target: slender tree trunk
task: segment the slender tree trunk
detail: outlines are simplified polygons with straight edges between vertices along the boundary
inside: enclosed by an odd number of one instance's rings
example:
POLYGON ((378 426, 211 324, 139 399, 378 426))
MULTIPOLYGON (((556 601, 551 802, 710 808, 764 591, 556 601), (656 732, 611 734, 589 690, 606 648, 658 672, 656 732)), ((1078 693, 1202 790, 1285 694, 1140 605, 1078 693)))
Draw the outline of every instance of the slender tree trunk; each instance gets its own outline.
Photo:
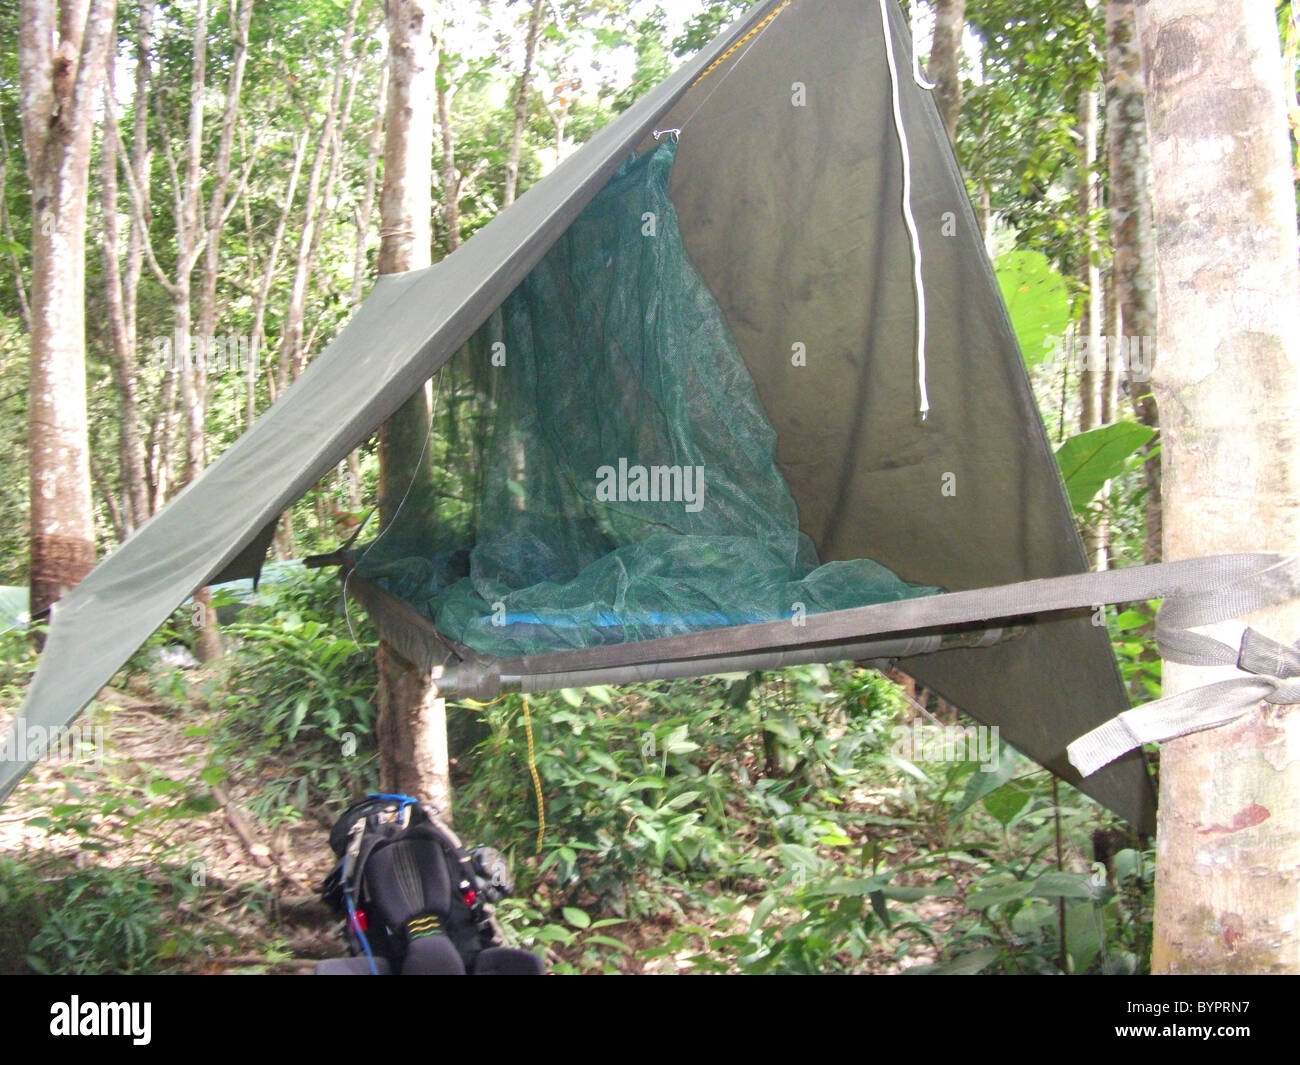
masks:
MULTIPOLYGON (((199 288, 199 334, 208 342, 217 332, 217 292, 220 256, 220 234, 241 190, 228 198, 227 193, 231 178, 232 156, 247 55, 253 0, 240 0, 234 27, 235 48, 227 89, 216 158, 211 168, 214 178, 207 207, 206 236, 199 288)), ((205 406, 211 396, 204 394, 205 406)))
POLYGON ((350 0, 342 46, 343 52, 337 65, 326 114, 321 126, 308 176, 303 227, 300 233, 290 296, 282 330, 274 398, 288 386, 302 357, 304 321, 309 284, 313 265, 313 252, 317 245, 317 234, 326 201, 321 192, 322 180, 327 177, 331 154, 334 149, 348 65, 345 59, 352 51, 360 0, 350 0))
MULTIPOLYGON (((218 234, 206 231, 202 208, 204 165, 203 154, 208 14, 206 0, 197 0, 193 41, 190 114, 188 122, 184 180, 178 194, 176 227, 177 261, 173 292, 173 315, 174 361, 178 362, 185 417, 186 458, 181 480, 182 486, 194 482, 206 464, 207 360, 209 337, 202 327, 194 337, 191 299, 195 265, 218 234)), ((202 662, 220 659, 223 651, 215 610, 211 609, 211 590, 205 587, 196 592, 196 655, 202 662)), ((229 175, 229 155, 234 116, 228 106, 226 114, 231 130, 223 130, 220 150, 226 158, 217 160, 217 188, 221 201, 216 210, 218 219, 224 206, 224 188, 229 175)), ((236 60, 235 76, 242 75, 242 62, 236 60)), ((215 269, 212 314, 215 320, 215 269)))
MULTIPOLYGON (((253 302, 253 322, 246 382, 246 421, 251 425, 256 416, 256 387, 262 349, 265 342, 265 318, 271 290, 277 269, 280 252, 295 198, 297 185, 306 153, 308 135, 304 132, 296 144, 293 162, 276 228, 253 302)), ((267 375, 273 382, 275 375, 267 375)))
MULTIPOLYGON (((380 275, 427 267, 431 261, 431 186, 436 62, 432 45, 435 11, 431 0, 389 0, 387 15, 390 66, 381 208, 381 242, 377 261, 380 275)), ((386 790, 409 792, 432 802, 450 819, 451 807, 445 707, 433 678, 420 672, 381 641, 378 653, 379 683, 377 729, 381 763, 381 784, 386 790)), ((425 443, 431 422, 424 390, 418 391, 380 430, 380 501, 382 525, 388 529, 400 505, 404 521, 411 519, 411 508, 429 507, 432 497, 431 469, 425 443)))
POLYGON ((18 43, 23 139, 32 194, 32 257, 29 434, 30 466, 30 610, 36 616, 56 601, 95 565, 95 547, 86 402, 84 293, 86 208, 94 109, 115 27, 116 0, 68 0, 62 3, 23 0, 18 43))
POLYGON ((1078 125, 1081 143, 1080 160, 1079 208, 1085 230, 1083 246, 1087 256, 1079 267, 1079 279, 1087 295, 1084 313, 1080 328, 1086 348, 1087 358, 1080 375, 1080 432, 1098 427, 1100 407, 1098 347, 1102 333, 1103 304, 1101 298, 1100 270, 1095 260, 1098 248, 1092 218, 1097 206, 1096 167, 1098 155, 1097 134, 1097 93, 1091 89, 1083 93, 1079 104, 1078 125))
POLYGON ((368 142, 368 164, 362 201, 354 216, 355 236, 353 274, 350 295, 350 307, 354 313, 360 308, 364 281, 366 274, 366 254, 378 183, 378 163, 383 146, 383 121, 388 82, 388 63, 386 57, 380 75, 376 114, 368 142))
POLYGON ((516 87, 511 147, 507 161, 506 178, 502 206, 509 206, 516 198, 523 137, 527 120, 527 103, 541 22, 543 0, 534 0, 529 19, 526 36, 524 64, 516 87))
POLYGON ((1 123, 0 124, 0 231, 10 246, 7 255, 10 264, 22 327, 30 333, 31 327, 31 319, 30 308, 25 280, 25 271, 20 262, 16 250, 19 246, 8 209, 8 164, 10 157, 10 148, 1 123))
POLYGON ((935 84, 934 97, 950 141, 956 143, 956 131, 962 103, 962 87, 959 66, 965 22, 966 0, 934 0, 935 27, 928 69, 929 80, 935 84))
POLYGON ((124 535, 128 535, 148 518, 150 512, 145 450, 139 413, 138 376, 134 315, 128 316, 127 305, 135 303, 136 287, 125 287, 121 270, 118 216, 117 151, 118 132, 113 89, 113 58, 109 55, 105 99, 105 132, 101 149, 101 185, 103 212, 103 255, 105 271, 105 297, 112 343, 112 363, 120 413, 119 448, 125 503, 119 524, 124 535))
MULTIPOLYGON (((1297 266, 1297 226, 1274 4, 1250 0, 1146 0, 1137 4, 1153 170, 1160 340, 1154 383, 1163 422, 1164 549, 1170 560, 1235 550, 1295 553, 1300 543, 1300 331, 1300 270, 1297 266)), ((1300 712, 1266 703, 1235 723, 1172 741, 1162 748, 1153 970, 1162 973, 1300 973, 1300 712)), ((1252 614, 1250 624, 1285 643, 1300 635, 1300 602, 1252 614)), ((1219 672, 1165 663, 1164 688, 1169 695, 1217 678, 1219 672)))
MULTIPOLYGON (((1098 205, 1096 174, 1098 155, 1098 93, 1092 89, 1081 94, 1078 118, 1081 143, 1079 207, 1085 229, 1084 246, 1086 257, 1080 267, 1079 276, 1086 293, 1085 312, 1079 327, 1086 357, 1079 376, 1080 400, 1080 432, 1092 429, 1101 425, 1101 388, 1104 376, 1103 333, 1104 302, 1098 258, 1098 244, 1093 217, 1098 205)), ((1107 567, 1106 529, 1104 519, 1100 514, 1101 502, 1097 515, 1084 531, 1085 548, 1092 568, 1100 570, 1107 567)))
MULTIPOLYGON (((1110 217, 1113 252, 1112 284, 1116 297, 1118 327, 1113 332, 1120 353, 1128 354, 1128 392, 1140 424, 1158 429, 1158 408, 1148 379, 1157 336, 1154 276, 1155 252, 1151 217, 1150 152, 1147 139, 1144 90, 1133 0, 1109 0, 1107 11, 1107 117, 1110 217)), ((1159 461, 1145 462, 1145 534, 1142 561, 1153 564, 1161 559, 1161 486, 1159 461)), ((1154 441, 1143 448, 1149 456, 1156 445, 1154 441)))
POLYGON ((193 346, 191 294, 194 268, 201 250, 199 246, 203 167, 204 101, 206 93, 207 0, 197 0, 192 55, 191 104, 187 132, 184 180, 178 192, 176 225, 177 261, 173 293, 173 336, 177 349, 173 356, 179 364, 186 430, 186 457, 181 484, 191 483, 205 465, 205 421, 206 363, 202 338, 193 346))
POLYGON ((445 52, 440 38, 436 46, 436 66, 443 75, 436 79, 436 100, 441 140, 441 183, 443 195, 443 214, 447 235, 447 247, 449 252, 457 249, 462 243, 459 212, 459 203, 461 195, 461 176, 456 167, 454 132, 450 112, 450 96, 446 86, 448 80, 445 76, 445 52))

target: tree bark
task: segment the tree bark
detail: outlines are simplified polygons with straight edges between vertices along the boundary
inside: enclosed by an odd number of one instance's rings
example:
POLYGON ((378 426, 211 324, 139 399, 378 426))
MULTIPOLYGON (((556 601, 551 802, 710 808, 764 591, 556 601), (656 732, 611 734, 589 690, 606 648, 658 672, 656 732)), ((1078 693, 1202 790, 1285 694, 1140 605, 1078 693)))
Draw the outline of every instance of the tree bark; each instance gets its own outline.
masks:
POLYGON ((94 567, 95 549, 86 401, 85 348, 85 225, 94 105, 114 38, 116 0, 67 0, 60 4, 24 0, 20 13, 19 61, 23 140, 32 195, 32 256, 29 432, 31 509, 30 608, 33 617, 44 611, 94 567))
POLYGON ((378 183, 378 163, 383 146, 383 121, 388 82, 388 65, 386 57, 380 75, 376 113, 368 142, 368 163, 362 201, 354 216, 355 236, 353 274, 350 295, 350 306, 354 314, 361 307, 363 284, 366 272, 366 254, 378 183))
MULTIPOLYGON (((240 0, 233 27, 235 47, 227 89, 216 158, 212 167, 214 179, 207 206, 206 239, 200 279, 199 308, 199 334, 208 341, 217 333, 217 290, 219 270, 220 235, 242 189, 227 197, 231 176, 233 149, 247 55, 253 0, 240 0)), ((205 407, 210 397, 210 390, 204 397, 205 407)))
POLYGON ((293 162, 273 239, 262 272, 258 289, 254 297, 252 334, 250 338, 250 353, 246 381, 246 421, 250 426, 256 417, 256 383, 262 348, 265 342, 265 318, 271 290, 278 265, 280 251, 294 203, 297 185, 305 157, 309 133, 303 132, 295 147, 293 162))
MULTIPOLYGON (((443 215, 446 228, 448 252, 456 250, 462 243, 459 210, 459 205, 462 189, 461 176, 456 167, 454 132, 450 112, 450 95, 446 87, 447 79, 443 76, 436 79, 436 100, 442 152, 441 181, 443 197, 443 215)), ((441 37, 436 44, 436 65, 440 73, 445 75, 446 57, 441 37)))
POLYGON ((1088 90, 1081 94, 1078 117, 1078 126, 1081 144, 1078 204, 1084 229, 1082 244, 1084 258, 1079 267, 1079 280, 1086 294, 1084 312, 1079 328, 1086 346, 1087 359, 1080 375, 1080 432, 1099 426, 1099 371, 1095 369, 1097 348, 1102 334, 1102 313, 1100 271, 1095 259, 1098 250, 1093 218, 1097 205, 1095 172, 1098 157, 1097 118, 1098 97, 1096 91, 1088 90))
POLYGON ((343 43, 343 52, 337 64, 326 114, 321 126, 308 175, 303 226, 299 238, 289 301, 283 324, 277 370, 274 380, 273 400, 292 382, 303 355, 303 334, 307 295, 313 266, 318 232, 328 192, 321 194, 322 179, 327 177, 330 160, 334 148, 347 70, 346 57, 353 46, 360 0, 350 0, 343 43))
MULTIPOLYGON (((105 295, 112 346, 112 363, 121 420, 119 428, 119 452, 125 504, 119 521, 124 536, 128 535, 148 518, 150 512, 146 456, 139 413, 138 370, 133 310, 138 289, 135 282, 128 289, 121 270, 118 216, 117 151, 118 133, 113 90, 113 58, 109 55, 105 99, 105 130, 101 151, 101 187, 103 211, 103 255, 105 271, 105 295)), ((138 282, 138 272, 132 281, 138 282)))
POLYGON ((510 152, 507 160, 506 177, 503 198, 503 207, 512 204, 516 197, 522 148, 522 141, 527 119, 527 103, 538 38, 540 32, 543 0, 534 0, 527 28, 524 63, 515 93, 513 126, 510 152))
MULTIPOLYGON (((1098 203, 1096 172, 1098 157, 1098 92, 1090 89, 1081 94, 1078 118, 1081 143, 1080 164, 1079 207, 1084 228, 1083 246, 1085 257, 1080 267, 1079 278, 1086 293, 1084 314, 1079 329, 1086 354, 1079 377, 1080 399, 1080 432, 1101 426, 1101 389, 1105 374, 1102 358, 1104 302, 1098 258, 1099 251, 1094 218, 1098 203)), ((1093 519, 1085 529, 1083 538, 1090 565, 1099 571, 1107 568, 1107 530, 1103 510, 1106 503, 1098 502, 1093 519)))
MULTIPOLYGON (((1164 551, 1170 560, 1227 551, 1296 551, 1300 540, 1300 438, 1294 421, 1300 406, 1300 267, 1278 35, 1273 5, 1253 0, 1146 0, 1137 4, 1153 170, 1160 340, 1154 383, 1163 422, 1164 551)), ((1164 973, 1300 973, 1300 712, 1265 703, 1233 724, 1171 741, 1162 749, 1153 971, 1164 973)), ((1287 643, 1300 636, 1300 602, 1252 614, 1247 623, 1287 643)), ((1220 671, 1165 664, 1166 695, 1217 679, 1220 671)))
MULTIPOLYGON (((1118 328, 1113 331, 1120 352, 1129 352, 1128 391, 1139 423, 1158 429, 1158 408, 1147 376, 1157 333, 1154 276, 1155 251, 1152 225, 1150 151, 1147 139, 1144 90, 1133 0, 1109 0, 1107 11, 1107 124, 1111 237, 1113 250, 1112 282, 1118 311, 1118 328)), ((1161 486, 1159 461, 1149 460, 1145 464, 1145 534, 1142 559, 1147 564, 1161 561, 1161 486)), ((1149 456, 1157 444, 1144 445, 1143 453, 1149 456)))
MULTIPOLYGON (((430 0, 389 0, 387 19, 389 42, 389 73, 378 273, 388 275, 431 265, 431 190, 436 61, 433 46, 435 9, 430 0)), ((449 821, 452 812, 447 748, 445 704, 433 678, 417 670, 381 641, 378 654, 379 684, 377 728, 383 789, 417 795, 435 804, 449 821)), ((400 506, 404 519, 411 519, 410 508, 424 508, 432 497, 431 467, 425 446, 431 419, 423 389, 419 391, 380 428, 380 505, 382 529, 389 529, 400 506)))
POLYGON ((957 125, 962 104, 962 87, 959 67, 965 22, 966 0, 933 0, 935 25, 928 70, 929 79, 935 84, 934 97, 950 141, 955 144, 957 125))

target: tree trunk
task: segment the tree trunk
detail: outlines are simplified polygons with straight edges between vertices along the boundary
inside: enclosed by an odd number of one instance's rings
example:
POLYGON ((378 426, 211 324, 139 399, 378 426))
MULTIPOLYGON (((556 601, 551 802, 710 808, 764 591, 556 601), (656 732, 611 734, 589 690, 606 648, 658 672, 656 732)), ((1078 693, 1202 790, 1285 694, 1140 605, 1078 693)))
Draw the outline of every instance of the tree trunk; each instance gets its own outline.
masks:
POLYGON ((1086 293, 1084 313, 1079 328, 1086 357, 1080 376, 1080 432, 1099 426, 1099 385, 1100 377, 1097 353, 1102 333, 1103 305, 1101 299, 1100 269, 1096 262, 1097 244, 1092 218, 1097 206, 1095 173, 1098 155, 1097 134, 1097 93, 1091 89, 1082 93, 1079 106, 1078 123, 1081 144, 1078 201, 1084 233, 1082 244, 1085 256, 1079 267, 1079 281, 1086 293))
POLYGON ((31 328, 31 318, 25 278, 25 271, 18 257, 17 250, 20 246, 14 232, 8 206, 8 164, 11 154, 7 139, 4 134, 3 125, 0 122, 0 230, 9 245, 7 256, 10 264, 22 328, 29 332, 31 328))
MULTIPOLYGON (((1156 339, 1156 298, 1153 276, 1155 257, 1151 211, 1150 154, 1146 131, 1145 98, 1133 0, 1109 0, 1107 11, 1107 117, 1110 217, 1113 252, 1112 281, 1117 307, 1118 328, 1113 331, 1119 351, 1129 355, 1128 389, 1139 423, 1157 429, 1158 410, 1148 377, 1156 339)), ((1153 564, 1161 559, 1161 489, 1159 461, 1145 462, 1145 533, 1142 561, 1153 564)), ((1155 441, 1144 446, 1144 454, 1151 455, 1155 441)))
POLYGON ((962 103, 962 87, 959 67, 965 21, 966 0, 936 0, 933 4, 935 21, 932 48, 928 65, 928 77, 935 84, 934 97, 950 141, 956 143, 956 130, 962 103))
POLYGON ((291 382, 302 355, 304 322, 307 296, 317 242, 316 236, 325 201, 320 191, 334 145, 338 120, 342 104, 346 72, 346 55, 353 45, 360 0, 350 0, 343 43, 344 54, 339 57, 326 114, 321 126, 308 176, 303 227, 300 233, 289 302, 283 323, 277 371, 273 379, 273 401, 291 382))
MULTIPOLYGON (((1097 256, 1099 251, 1093 215, 1098 205, 1096 174, 1098 155, 1098 94, 1094 89, 1081 94, 1078 119, 1081 142, 1079 204, 1084 230, 1083 246, 1086 256, 1080 267, 1079 277, 1086 293, 1085 312, 1079 327, 1085 357, 1079 377, 1080 399, 1080 432, 1101 426, 1101 390, 1104 377, 1102 327, 1105 305, 1097 256)), ((1107 568, 1107 531, 1103 512, 1104 501, 1095 505, 1093 518, 1085 529, 1083 538, 1090 565, 1099 571, 1107 568)))
MULTIPOLYGON (((447 81, 445 76, 436 79, 436 100, 442 152, 441 182, 443 195, 443 214, 447 235, 447 247, 449 252, 457 249, 461 243, 459 204, 461 193, 461 176, 456 167, 454 134, 450 113, 450 95, 446 87, 447 81)), ((440 72, 445 73, 445 52, 440 38, 436 46, 436 64, 440 72)))
MULTIPOLYGON (((378 272, 385 275, 429 266, 431 262, 431 184, 436 68, 432 36, 435 12, 431 0, 390 0, 388 7, 389 72, 378 272)), ((416 669, 381 641, 378 654, 379 684, 377 728, 383 789, 414 794, 435 804, 449 821, 452 812, 447 750, 445 705, 432 678, 416 669)), ((431 466, 425 445, 431 421, 424 390, 420 390, 380 428, 380 503, 382 527, 388 530, 399 507, 408 518, 407 508, 427 506, 432 496, 431 466)))
POLYGON ((537 43, 540 31, 543 0, 534 0, 527 29, 524 64, 516 89, 511 147, 507 161, 506 178, 502 206, 509 206, 516 199, 523 136, 526 125, 528 96, 537 43))
MULTIPOLYGON (((199 0, 196 8, 192 58, 191 105, 188 127, 185 178, 179 197, 176 223, 177 261, 173 292, 173 365, 179 362, 186 431, 186 458, 181 480, 183 486, 192 483, 206 466, 207 348, 210 339, 201 327, 198 336, 194 337, 191 301, 193 272, 208 240, 216 240, 216 233, 206 233, 202 210, 204 102, 206 92, 207 0, 199 0)), ((195 654, 202 661, 214 661, 223 655, 223 647, 209 588, 198 589, 193 599, 199 608, 193 616, 196 632, 195 654)), ((218 159, 217 183, 224 199, 223 167, 218 159)), ((228 171, 229 142, 223 132, 222 142, 228 171)), ((233 116, 227 108, 227 117, 233 128, 233 116)), ((237 75, 243 64, 236 63, 237 75)))
POLYGON ((117 148, 118 134, 113 87, 113 57, 109 55, 105 99, 105 130, 101 151, 101 174, 103 217, 103 255, 105 271, 105 295, 112 346, 112 363, 121 420, 119 428, 119 451, 125 503, 120 521, 124 535, 129 535, 150 516, 145 450, 139 413, 138 370, 133 313, 128 314, 128 305, 134 307, 138 286, 125 286, 121 268, 118 220, 117 148))
MULTIPOLYGON (((1300 406, 1300 272, 1296 260, 1297 228, 1274 5, 1253 0, 1147 0, 1138 4, 1139 36, 1146 76, 1146 108, 1153 166, 1160 344, 1154 384, 1164 426, 1164 550, 1170 560, 1235 550, 1295 552, 1300 541, 1300 438, 1294 421, 1300 406)), ((1162 748, 1153 971, 1164 973, 1300 973, 1300 712, 1266 703, 1234 723, 1172 741, 1162 748)), ((1252 614, 1248 623, 1288 643, 1300 635, 1300 602, 1252 614)), ((1165 664, 1166 695, 1218 678, 1220 671, 1165 664)))
MULTIPOLYGON (((262 349, 265 339, 265 316, 287 225, 293 208, 297 186, 305 156, 309 136, 305 131, 296 144, 293 162, 276 228, 254 299, 253 327, 251 331, 249 361, 246 380, 246 420, 250 426, 256 417, 256 384, 262 349)), ((273 384, 275 375, 267 375, 273 384)))
POLYGON ((94 105, 114 36, 116 0, 56 3, 24 0, 20 17, 19 58, 23 140, 32 194, 32 257, 29 434, 30 466, 30 609, 33 617, 48 608, 95 565, 95 549, 86 401, 85 346, 85 225, 94 105))
MULTIPOLYGON (((207 206, 206 237, 199 290, 199 334, 209 343, 217 331, 217 290, 220 256, 220 234, 241 190, 227 198, 227 192, 231 177, 231 164, 235 132, 247 55, 253 0, 240 0, 234 27, 235 49, 228 84, 216 159, 212 168, 214 179, 207 206)), ((210 398, 210 390, 205 396, 205 404, 210 398)))
POLYGON ((362 200, 354 216, 355 236, 353 274, 350 295, 350 306, 354 315, 361 305, 364 278, 366 274, 366 252, 376 196, 379 158, 383 145, 383 122, 388 80, 388 64, 385 58, 380 74, 376 114, 368 142, 368 164, 362 200))

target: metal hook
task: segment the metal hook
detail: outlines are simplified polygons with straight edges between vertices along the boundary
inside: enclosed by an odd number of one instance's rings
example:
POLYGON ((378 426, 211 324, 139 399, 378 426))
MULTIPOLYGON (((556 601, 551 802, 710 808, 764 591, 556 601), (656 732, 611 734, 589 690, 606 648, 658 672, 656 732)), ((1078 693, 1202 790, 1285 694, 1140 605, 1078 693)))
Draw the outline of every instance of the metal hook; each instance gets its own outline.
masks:
POLYGON ((653 135, 657 142, 663 136, 671 133, 673 142, 675 143, 679 142, 680 128, 670 128, 661 130, 654 130, 653 135))

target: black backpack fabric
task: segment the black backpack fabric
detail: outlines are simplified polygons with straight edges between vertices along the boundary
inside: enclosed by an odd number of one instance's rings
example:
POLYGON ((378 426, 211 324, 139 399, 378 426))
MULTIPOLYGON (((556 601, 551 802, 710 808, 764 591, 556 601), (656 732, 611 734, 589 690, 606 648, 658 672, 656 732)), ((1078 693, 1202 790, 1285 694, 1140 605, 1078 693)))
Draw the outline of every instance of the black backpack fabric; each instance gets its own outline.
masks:
POLYGON ((531 952, 502 947, 490 906, 509 891, 508 875, 485 867, 437 817, 434 808, 407 795, 373 794, 345 811, 330 832, 330 845, 340 862, 322 886, 322 899, 346 920, 347 939, 357 964, 317 967, 323 973, 364 972, 408 975, 541 974, 543 965, 531 952))

